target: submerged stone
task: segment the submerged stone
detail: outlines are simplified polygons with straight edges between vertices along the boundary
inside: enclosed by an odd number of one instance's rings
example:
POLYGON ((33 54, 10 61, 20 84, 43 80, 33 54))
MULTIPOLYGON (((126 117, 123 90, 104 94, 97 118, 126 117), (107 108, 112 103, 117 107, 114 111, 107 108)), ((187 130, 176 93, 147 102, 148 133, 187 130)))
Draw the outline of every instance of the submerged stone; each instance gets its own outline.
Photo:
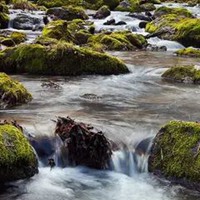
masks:
POLYGON ((200 191, 200 150, 200 123, 196 122, 172 121, 163 126, 160 130, 154 139, 148 163, 149 163, 149 171, 153 173, 158 176, 164 177, 176 184, 180 184, 190 189, 194 189, 200 191))
POLYGON ((21 128, 14 123, 14 125, 6 122, 4 123, 0 123, 0 169, 1 167, 0 174, 0 182, 1 184, 7 182, 31 177, 35 174, 38 173, 38 164, 36 156, 33 149, 32 148, 28 141, 23 134, 21 128))

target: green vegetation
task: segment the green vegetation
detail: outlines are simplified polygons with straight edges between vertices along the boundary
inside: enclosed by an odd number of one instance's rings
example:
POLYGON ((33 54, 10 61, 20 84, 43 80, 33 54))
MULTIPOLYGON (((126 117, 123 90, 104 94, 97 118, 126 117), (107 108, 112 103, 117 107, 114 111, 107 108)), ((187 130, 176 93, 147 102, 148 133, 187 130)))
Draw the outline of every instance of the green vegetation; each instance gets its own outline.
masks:
POLYGON ((7 28, 8 27, 9 19, 8 12, 9 14, 8 10, 8 7, 4 4, 0 3, 0 29, 7 28))
POLYGON ((200 47, 200 42, 199 44, 200 36, 200 19, 190 18, 186 18, 182 15, 172 14, 168 14, 162 16, 151 22, 146 25, 146 31, 152 33, 160 32, 162 34, 159 34, 161 38, 172 40, 175 40, 181 43, 186 46, 189 46, 200 47))
POLYGON ((5 107, 6 106, 13 106, 19 104, 26 103, 32 100, 32 96, 31 95, 22 84, 17 81, 12 79, 7 75, 4 73, 0 73, 0 102, 1 106, 5 107))
POLYGON ((200 83, 200 70, 195 68, 194 66, 175 66, 173 67, 172 67, 162 74, 162 77, 165 79, 171 80, 177 82, 193 83, 198 84, 200 83))
POLYGON ((6 46, 14 46, 23 42, 26 40, 26 35, 25 33, 17 32, 7 32, 3 33, 4 32, 0 33, 0 43, 6 46))
POLYGON ((12 181, 33 176, 38 171, 37 166, 37 160, 33 150, 31 146, 25 137, 20 129, 10 124, 0 124, 0 169, 1 167, 0 174, 0 182, 3 183, 8 181, 12 181))
POLYGON ((187 48, 181 49, 175 52, 178 56, 182 56, 193 57, 200 57, 200 50, 199 49, 191 48, 193 47, 189 47, 187 48))
POLYGON ((195 122, 172 121, 161 128, 159 132, 156 136, 154 140, 149 161, 149 169, 151 172, 160 173, 166 177, 175 179, 180 178, 186 181, 191 181, 200 182, 200 150, 199 146, 200 142, 200 124, 195 122))
POLYGON ((31 2, 27 0, 12 0, 13 8, 14 9, 19 9, 26 10, 24 9, 29 10, 37 10, 37 5, 36 5, 31 2))
POLYGON ((154 16, 159 17, 164 15, 173 14, 179 15, 190 18, 191 16, 192 18, 192 13, 186 9, 184 8, 171 8, 163 6, 158 8, 155 11, 154 16))
POLYGON ((108 55, 104 53, 99 53, 94 51, 90 49, 77 47, 65 42, 61 41, 54 45, 47 46, 43 46, 39 44, 28 44, 20 45, 14 48, 9 48, 5 50, 0 53, 0 61, 3 67, 0 67, 0 70, 5 72, 9 71, 21 73, 25 72, 30 74, 51 75, 73 75, 92 74, 96 74, 105 75, 126 73, 130 71, 129 70, 122 61, 114 57, 108 55))
POLYGON ((137 34, 132 34, 131 32, 127 31, 122 31, 120 32, 106 33, 102 33, 94 35, 88 39, 88 43, 91 44, 91 43, 100 44, 104 47, 105 50, 120 50, 118 51, 125 50, 129 50, 142 49, 147 43, 146 39, 141 35, 137 34))

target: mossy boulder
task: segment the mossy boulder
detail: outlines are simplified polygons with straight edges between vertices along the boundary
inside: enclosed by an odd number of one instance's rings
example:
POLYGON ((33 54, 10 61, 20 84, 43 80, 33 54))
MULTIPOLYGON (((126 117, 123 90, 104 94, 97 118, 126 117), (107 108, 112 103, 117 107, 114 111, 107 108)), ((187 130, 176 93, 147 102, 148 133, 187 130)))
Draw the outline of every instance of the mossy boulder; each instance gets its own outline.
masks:
POLYGON ((181 49, 175 52, 177 56, 194 57, 200 57, 200 49, 192 48, 193 47, 189 47, 187 48, 181 49))
POLYGON ((5 32, 1 32, 0 35, 0 43, 5 46, 14 46, 23 42, 26 40, 26 34, 24 33, 19 32, 3 31, 5 32))
POLYGON ((13 106, 24 103, 26 103, 32 100, 32 96, 22 84, 15 80, 10 78, 9 76, 4 73, 0 73, 0 108, 8 107, 13 106))
POLYGON ((200 82, 200 67, 198 66, 175 66, 170 68, 162 74, 162 78, 164 78, 164 79, 176 82, 187 83, 192 83, 199 84, 200 82))
POLYGON ((30 10, 34 11, 32 10, 38 10, 37 5, 33 3, 28 0, 12 0, 13 8, 14 9, 30 10))
POLYGON ((153 142, 148 163, 149 171, 153 173, 158 176, 164 177, 170 180, 174 183, 178 183, 191 189, 195 189, 199 190, 200 180, 200 151, 199 153, 200 147, 200 123, 196 122, 171 121, 162 127, 156 136, 153 142))
POLYGON ((189 46, 200 47, 200 42, 199 44, 200 36, 200 19, 191 18, 187 18, 181 15, 173 14, 167 14, 169 15, 164 15, 158 18, 147 24, 145 30, 150 33, 159 34, 159 38, 160 37, 164 39, 174 40, 179 42, 185 46, 189 46))
POLYGON ((158 8, 157 8, 154 13, 154 16, 155 18, 160 17, 164 15, 172 14, 181 15, 185 17, 190 17, 188 18, 192 17, 192 13, 188 10, 185 8, 172 8, 163 6, 158 8))
POLYGON ((88 43, 98 43, 102 45, 103 45, 105 50, 113 50, 124 51, 140 49, 146 48, 145 47, 147 43, 146 38, 145 40, 144 36, 138 34, 134 34, 128 31, 120 31, 122 32, 104 33, 96 34, 88 39, 88 43))
POLYGON ((79 0, 38 0, 37 3, 38 5, 47 7, 48 8, 56 7, 67 6, 71 5, 74 6, 81 6, 82 4, 83 3, 79 0))
POLYGON ((35 154, 33 149, 23 134, 21 129, 20 128, 8 123, 1 123, 0 126, 0 169, 1 167, 0 174, 0 184, 11 181, 28 178, 33 176, 34 174, 38 173, 38 162, 35 154))
POLYGON ((108 7, 109 6, 103 6, 100 8, 99 9, 95 14, 93 17, 96 19, 102 19, 108 17, 111 13, 108 7))
POLYGON ((74 19, 81 19, 85 20, 89 18, 88 17, 83 8, 81 7, 65 6, 61 7, 56 7, 48 9, 47 14, 48 15, 53 15, 59 19, 66 20, 70 21, 74 19))
POLYGON ((47 46, 43 46, 39 44, 29 44, 19 45, 18 47, 6 49, 0 53, 0 63, 2 63, 2 67, 0 67, 0 70, 5 72, 10 71, 17 73, 23 73, 43 75, 70 75, 97 74, 104 75, 119 74, 128 73, 129 71, 125 64, 120 60, 114 57, 108 55, 104 53, 99 53, 89 49, 77 47, 71 44, 60 41, 55 45, 47 46))

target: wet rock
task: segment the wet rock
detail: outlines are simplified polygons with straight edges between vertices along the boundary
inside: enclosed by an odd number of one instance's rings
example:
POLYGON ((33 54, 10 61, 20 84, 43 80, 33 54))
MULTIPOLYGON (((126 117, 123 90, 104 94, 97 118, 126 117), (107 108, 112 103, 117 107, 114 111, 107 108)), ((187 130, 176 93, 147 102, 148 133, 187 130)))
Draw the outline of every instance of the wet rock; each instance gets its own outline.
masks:
POLYGON ((38 30, 42 28, 42 20, 36 17, 32 17, 28 15, 24 14, 18 14, 16 18, 14 19, 13 20, 13 28, 17 29, 28 30, 32 30, 34 28, 36 30, 38 30))
POLYGON ((108 17, 111 13, 108 7, 106 6, 102 6, 94 15, 93 17, 96 19, 102 19, 108 17))
POLYGON ((110 19, 112 20, 106 20, 108 21, 104 22, 104 25, 114 25, 115 23, 115 19, 110 19))
POLYGON ((139 28, 145 28, 148 22, 147 21, 143 21, 139 23, 139 28))
POLYGON ((161 46, 153 45, 149 44, 147 47, 147 50, 152 51, 160 52, 167 51, 167 47, 165 46, 161 46))
POLYGON ((120 21, 114 24, 117 26, 120 25, 118 26, 122 25, 126 25, 127 23, 123 21, 120 21))
POLYGON ((6 183, 7 182, 14 181, 31 177, 35 174, 38 173, 38 162, 35 154, 31 146, 28 141, 23 134, 23 131, 21 127, 16 122, 10 123, 9 123, 5 121, 0 123, 0 150, 1 148, 0 155, 1 159, 0 160, 0 164, 1 168, 0 173, 0 184, 6 183))
POLYGON ((112 154, 110 141, 108 140, 102 132, 98 131, 97 131, 92 127, 89 125, 82 123, 75 122, 75 121, 68 117, 67 118, 59 117, 57 121, 55 133, 61 138, 64 143, 68 153, 66 155, 69 161, 69 164, 77 166, 78 165, 84 165, 93 168, 100 169, 104 169, 108 168, 108 165, 112 154))
POLYGON ((139 13, 129 13, 128 16, 131 17, 141 20, 146 21, 152 21, 151 17, 149 17, 143 14, 139 13))
POLYGON ((55 7, 48 9, 47 14, 48 15, 52 15, 58 19, 66 20, 70 21, 74 19, 81 19, 85 20, 89 18, 88 17, 83 9, 79 7, 65 6, 61 7, 55 7))
POLYGON ((10 78, 9 76, 4 73, 0 73, 0 108, 2 108, 14 106, 19 104, 26 103, 32 100, 32 96, 31 95, 22 84, 15 80, 10 78))
POLYGON ((170 68, 162 74, 162 77, 163 79, 175 82, 184 83, 190 83, 199 84, 200 82, 200 67, 198 66, 175 66, 170 68))
POLYGON ((124 0, 120 2, 119 6, 123 8, 129 8, 131 5, 128 0, 124 0))
POLYGON ((188 188, 191 189, 200 191, 200 170, 199 172, 200 164, 200 156, 199 152, 200 148, 200 123, 194 122, 175 121, 171 121, 164 126, 163 126, 157 134, 153 141, 148 163, 149 171, 159 177, 165 178, 169 180, 175 184, 179 184, 188 188))

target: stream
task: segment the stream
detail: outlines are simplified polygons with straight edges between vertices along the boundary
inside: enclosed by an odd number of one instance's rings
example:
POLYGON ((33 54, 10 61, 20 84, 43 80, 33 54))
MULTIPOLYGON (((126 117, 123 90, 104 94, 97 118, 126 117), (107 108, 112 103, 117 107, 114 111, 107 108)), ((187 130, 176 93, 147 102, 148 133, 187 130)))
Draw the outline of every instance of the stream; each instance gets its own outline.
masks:
MULTIPOLYGON (((28 180, 14 182, 7 188, 0 188, 0 200, 39 200, 43 199, 54 200, 100 200, 104 199, 111 200, 193 200, 200 199, 200 196, 193 191, 189 191, 179 186, 175 186, 164 180, 158 180, 153 176, 147 172, 147 163, 148 155, 138 155, 135 150, 137 145, 144 139, 155 136, 161 126, 171 120, 183 120, 200 121, 199 115, 200 97, 200 86, 196 85, 173 84, 162 80, 161 75, 166 69, 173 65, 192 64, 200 65, 200 58, 186 58, 176 57, 172 52, 183 47, 180 43, 161 40, 157 38, 152 38, 152 43, 163 45, 164 43, 168 48, 168 52, 162 52, 141 51, 131 52, 109 52, 125 61, 131 73, 125 75, 109 76, 54 77, 42 76, 13 75, 12 77, 22 82, 34 97, 33 101, 28 104, 4 110, 0 110, 0 119, 16 119, 21 125, 25 127, 29 133, 37 136, 42 135, 53 136, 54 132, 55 124, 51 119, 56 119, 56 116, 69 116, 76 120, 91 124, 95 127, 103 131, 107 137, 119 144, 124 143, 128 148, 124 150, 114 152, 112 158, 112 169, 103 171, 80 167, 70 168, 72 167, 62 168, 56 167, 51 170, 40 163, 39 174, 28 180), (42 82, 52 80, 61 86, 59 89, 45 88, 41 86, 42 82)), ((125 13, 113 12, 111 17, 116 15, 121 20, 129 21, 127 29, 134 25, 138 29, 138 20, 124 19, 125 13)), ((29 33, 29 43, 36 36, 35 32, 27 31, 29 33)), ((102 24, 103 20, 95 21, 96 27, 105 28, 102 24)), ((144 29, 137 32, 145 34, 144 29)))

